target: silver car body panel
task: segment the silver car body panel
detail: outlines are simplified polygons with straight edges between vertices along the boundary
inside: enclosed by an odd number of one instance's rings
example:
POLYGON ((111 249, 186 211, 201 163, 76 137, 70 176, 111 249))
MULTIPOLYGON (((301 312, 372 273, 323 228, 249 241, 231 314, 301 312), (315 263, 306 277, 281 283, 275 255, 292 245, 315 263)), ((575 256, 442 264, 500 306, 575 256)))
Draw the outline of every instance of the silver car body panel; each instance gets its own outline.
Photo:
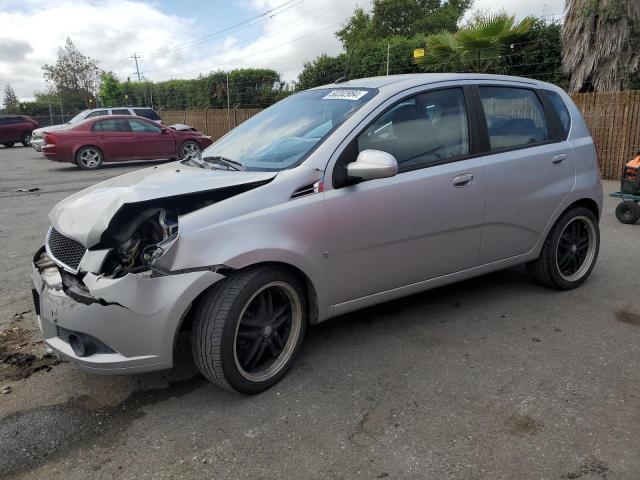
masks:
POLYGON ((180 216, 178 237, 158 260, 156 267, 167 275, 151 278, 142 273, 112 280, 97 274, 106 252, 83 259, 84 283, 92 295, 108 304, 82 305, 44 282, 35 268, 33 282, 41 295, 42 327, 49 345, 72 359, 74 352, 51 332, 54 324, 95 336, 118 352, 119 357, 96 362, 94 356, 75 360, 87 368, 100 368, 104 371, 154 369, 171 366, 174 335, 190 304, 207 288, 225 278, 216 268, 239 269, 258 264, 276 262, 290 266, 306 277, 317 308, 312 321, 323 321, 330 317, 537 258, 548 233, 559 216, 576 201, 590 201, 602 210, 602 189, 594 144, 582 117, 570 98, 559 88, 543 82, 504 76, 461 74, 418 74, 352 80, 334 87, 377 88, 377 94, 342 123, 299 166, 279 172, 241 172, 200 169, 175 162, 110 179, 69 197, 53 208, 49 218, 57 230, 89 248, 97 244, 113 216, 124 204, 256 182, 269 183, 180 216), (567 140, 494 154, 485 154, 340 188, 332 187, 332 174, 335 163, 348 144, 378 115, 402 98, 434 88, 484 83, 554 90, 564 99, 573 120, 567 140), (465 188, 456 188, 454 177, 470 174, 474 181, 465 188), (565 161, 555 165, 552 160, 557 154, 567 154, 565 161), (324 192, 308 188, 322 180, 324 192))

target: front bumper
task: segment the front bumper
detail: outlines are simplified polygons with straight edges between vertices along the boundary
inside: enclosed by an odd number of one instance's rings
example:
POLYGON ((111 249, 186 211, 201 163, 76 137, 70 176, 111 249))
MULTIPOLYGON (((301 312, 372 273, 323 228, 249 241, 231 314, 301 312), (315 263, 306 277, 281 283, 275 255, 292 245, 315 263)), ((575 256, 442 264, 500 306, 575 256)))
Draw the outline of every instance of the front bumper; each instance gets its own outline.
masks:
POLYGON ((68 295, 58 267, 51 266, 40 269, 34 264, 45 249, 36 252, 32 265, 32 278, 38 323, 47 344, 59 355, 76 363, 83 369, 97 373, 108 374, 134 373, 171 368, 173 364, 173 346, 182 320, 195 298, 208 287, 223 278, 220 274, 208 271, 153 277, 146 273, 130 274, 118 279, 110 279, 89 273, 85 274, 83 281, 94 301, 78 301, 68 295), (91 336, 106 347, 91 355, 82 357, 75 354, 67 340, 69 332, 75 332, 91 336))
POLYGON ((44 144, 44 138, 42 137, 32 137, 31 144, 31 145, 35 150, 39 152, 41 151, 44 144))

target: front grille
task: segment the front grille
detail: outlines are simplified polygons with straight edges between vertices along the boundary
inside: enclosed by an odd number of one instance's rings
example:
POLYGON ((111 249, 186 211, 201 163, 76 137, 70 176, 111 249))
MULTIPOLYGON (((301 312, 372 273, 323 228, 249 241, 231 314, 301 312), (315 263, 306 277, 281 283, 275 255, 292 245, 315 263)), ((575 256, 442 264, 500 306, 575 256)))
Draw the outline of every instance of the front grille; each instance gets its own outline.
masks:
MULTIPOLYGON (((81 334, 88 338, 95 347, 95 353, 115 353, 115 351, 98 339, 94 337, 87 334, 81 334)), ((61 339, 67 343, 69 343, 69 336, 72 334, 77 334, 79 333, 64 328, 57 325, 57 337, 61 339)))
POLYGON ((51 258, 58 263, 67 268, 76 272, 78 268, 86 250, 80 243, 61 234, 55 228, 51 227, 47 240, 47 250, 51 258))

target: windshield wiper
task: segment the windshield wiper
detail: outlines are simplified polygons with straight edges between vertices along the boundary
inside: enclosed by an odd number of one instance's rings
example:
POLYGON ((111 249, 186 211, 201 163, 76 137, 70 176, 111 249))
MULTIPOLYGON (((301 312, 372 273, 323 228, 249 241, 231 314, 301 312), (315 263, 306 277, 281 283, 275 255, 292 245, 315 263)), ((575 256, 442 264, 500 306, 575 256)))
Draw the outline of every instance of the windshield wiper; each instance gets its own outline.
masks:
POLYGON ((239 162, 220 156, 209 156, 202 159, 202 160, 207 162, 207 163, 226 166, 228 170, 243 171, 247 168, 239 162))

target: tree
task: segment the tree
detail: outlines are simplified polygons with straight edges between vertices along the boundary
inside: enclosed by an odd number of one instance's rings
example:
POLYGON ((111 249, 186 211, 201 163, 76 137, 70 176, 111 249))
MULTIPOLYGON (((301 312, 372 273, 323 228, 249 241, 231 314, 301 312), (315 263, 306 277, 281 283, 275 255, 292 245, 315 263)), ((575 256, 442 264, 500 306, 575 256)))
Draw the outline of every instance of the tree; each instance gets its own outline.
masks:
POLYGON ((90 104, 89 99, 94 97, 99 78, 101 73, 96 60, 89 57, 80 52, 73 43, 70 38, 67 38, 65 45, 58 50, 58 57, 55 65, 44 65, 42 69, 44 73, 44 78, 51 87, 54 92, 63 97, 71 99, 82 99, 87 107, 90 104))
POLYGON ((7 113, 16 113, 19 108, 19 101, 15 92, 11 86, 8 83, 5 87, 4 93, 3 104, 4 108, 7 113))
POLYGON ((454 33, 444 32, 428 36, 426 40, 426 54, 421 63, 427 71, 440 72, 468 72, 506 73, 515 49, 523 40, 536 23, 536 19, 532 17, 527 17, 517 23, 514 16, 510 16, 504 13, 494 14, 484 14, 478 13, 470 24, 454 33))
POLYGON ((471 0, 374 0, 371 14, 367 14, 362 8, 357 8, 347 22, 336 34, 337 38, 341 40, 345 49, 349 51, 366 41, 384 39, 396 36, 412 37, 418 34, 429 34, 441 31, 455 31, 460 20, 471 4, 471 0))
POLYGON ((98 96, 101 102, 105 106, 116 106, 121 103, 122 95, 122 87, 119 80, 113 72, 102 72, 100 76, 100 84, 98 92, 98 96))
POLYGON ((637 47, 640 30, 640 3, 636 0, 566 0, 566 11, 565 20, 562 30, 563 40, 563 70, 571 75, 570 90, 575 91, 593 89, 597 91, 620 90, 632 74, 638 71, 640 60, 640 51, 637 47))

